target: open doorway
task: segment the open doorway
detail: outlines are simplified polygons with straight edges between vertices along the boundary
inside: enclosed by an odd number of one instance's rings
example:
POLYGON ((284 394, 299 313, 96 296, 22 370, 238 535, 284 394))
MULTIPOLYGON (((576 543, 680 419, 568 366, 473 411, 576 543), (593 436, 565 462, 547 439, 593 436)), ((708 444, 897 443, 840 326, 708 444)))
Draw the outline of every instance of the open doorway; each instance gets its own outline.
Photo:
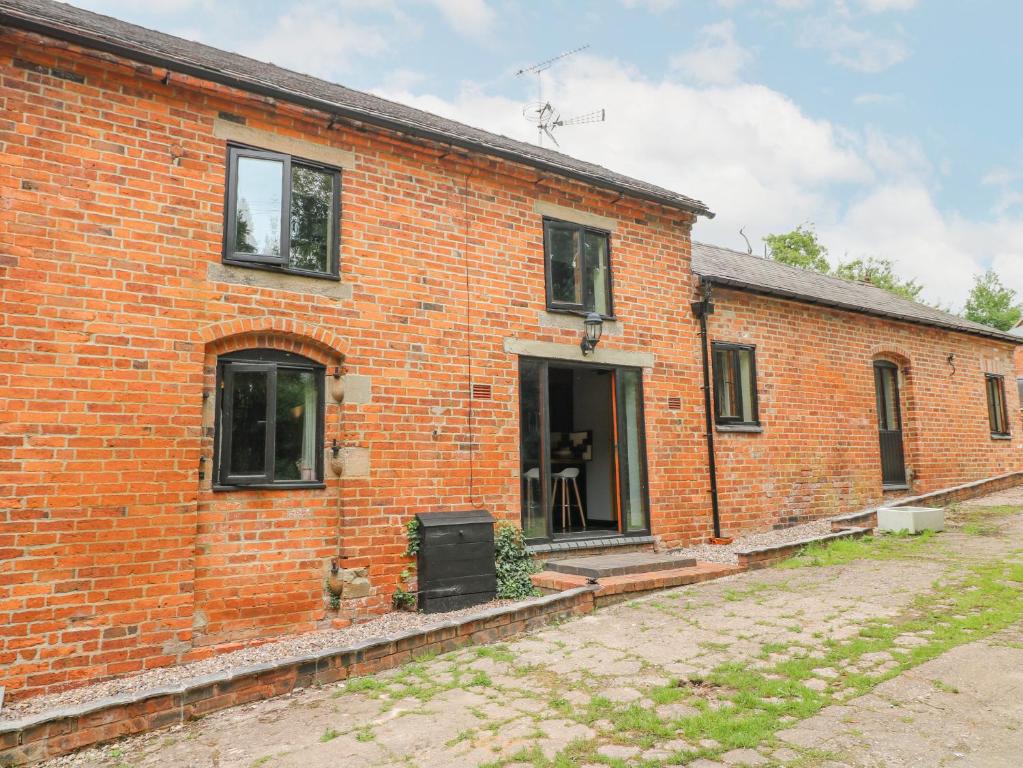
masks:
POLYGON ((533 540, 577 536, 596 536, 647 531, 646 474, 642 411, 642 378, 639 369, 528 359, 524 358, 520 364, 521 452, 521 477, 523 528, 527 538, 533 540))

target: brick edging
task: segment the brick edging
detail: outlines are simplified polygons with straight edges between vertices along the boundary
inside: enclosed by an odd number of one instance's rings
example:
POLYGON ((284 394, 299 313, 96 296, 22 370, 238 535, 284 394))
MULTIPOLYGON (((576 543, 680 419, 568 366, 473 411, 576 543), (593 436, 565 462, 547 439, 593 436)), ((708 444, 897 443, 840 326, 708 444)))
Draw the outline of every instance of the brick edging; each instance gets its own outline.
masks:
POLYGON ((74 706, 57 708, 16 720, 0 721, 0 766, 7 767, 28 765, 90 746, 188 721, 229 707, 279 696, 298 689, 378 672, 410 661, 414 653, 445 652, 467 645, 486 643, 518 635, 560 619, 593 612, 595 587, 584 586, 510 606, 481 611, 460 622, 452 621, 423 630, 414 630, 367 640, 351 646, 330 648, 268 663, 249 665, 130 694, 122 694, 74 706))
POLYGON ((797 554, 805 547, 812 544, 825 544, 837 540, 849 538, 858 538, 871 533, 871 528, 863 527, 847 527, 842 530, 821 536, 807 538, 781 544, 758 548, 753 548, 736 551, 739 566, 744 569, 751 570, 760 569, 789 558, 797 554))
POLYGON ((918 495, 901 499, 882 506, 900 507, 930 504, 944 506, 952 502, 967 500, 1023 484, 1023 470, 1008 473, 918 495))

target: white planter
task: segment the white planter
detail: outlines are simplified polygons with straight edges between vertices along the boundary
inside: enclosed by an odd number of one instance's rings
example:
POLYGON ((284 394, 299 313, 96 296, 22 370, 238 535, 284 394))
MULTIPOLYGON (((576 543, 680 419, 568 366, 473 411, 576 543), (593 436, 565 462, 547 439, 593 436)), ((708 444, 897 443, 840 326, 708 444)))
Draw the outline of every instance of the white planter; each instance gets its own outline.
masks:
POLYGON ((918 534, 925 530, 944 531, 944 509, 938 508, 916 507, 884 507, 877 510, 877 527, 879 531, 898 532, 904 531, 912 534, 918 534))

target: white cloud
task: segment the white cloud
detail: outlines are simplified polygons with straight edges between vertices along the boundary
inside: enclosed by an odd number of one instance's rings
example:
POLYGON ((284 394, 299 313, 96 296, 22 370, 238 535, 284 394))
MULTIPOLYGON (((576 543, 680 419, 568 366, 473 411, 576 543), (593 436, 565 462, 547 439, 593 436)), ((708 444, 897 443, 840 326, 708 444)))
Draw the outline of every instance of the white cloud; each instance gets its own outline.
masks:
POLYGON ((492 30, 497 17, 493 9, 487 4, 486 0, 429 0, 441 13, 449 25, 459 34, 467 38, 478 39, 486 38, 492 30))
POLYGON ((699 33, 699 40, 695 47, 670 59, 672 68, 683 73, 695 82, 705 84, 728 84, 736 82, 739 78, 741 71, 752 58, 752 54, 738 43, 735 37, 735 25, 730 19, 722 22, 703 27, 699 33))
POLYGON ((333 7, 312 3, 298 5, 275 19, 270 29, 258 37, 241 43, 237 48, 241 53, 304 73, 329 79, 338 79, 357 57, 376 57, 388 50, 388 42, 380 28, 344 19, 333 7))
POLYGON ((883 36, 874 32, 855 28, 845 22, 832 18, 821 17, 806 20, 798 38, 799 45, 808 48, 816 48, 828 51, 832 62, 853 70, 866 73, 879 73, 897 64, 909 57, 909 49, 901 40, 883 36))
POLYGON ((660 13, 672 8, 677 4, 677 0, 620 0, 623 6, 630 9, 641 8, 654 13, 660 13))
POLYGON ((919 0, 860 0, 860 4, 867 12, 874 13, 882 13, 890 11, 906 11, 911 10, 917 6, 919 0))

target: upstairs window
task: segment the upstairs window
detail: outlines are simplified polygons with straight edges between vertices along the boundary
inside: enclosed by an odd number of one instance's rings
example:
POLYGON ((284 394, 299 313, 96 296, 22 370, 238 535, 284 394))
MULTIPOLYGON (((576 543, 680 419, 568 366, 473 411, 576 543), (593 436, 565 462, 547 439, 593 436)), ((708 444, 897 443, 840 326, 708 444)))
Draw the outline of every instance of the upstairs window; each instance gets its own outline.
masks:
POLYGON ((713 362, 715 419, 718 424, 740 424, 759 425, 756 386, 755 350, 753 346, 714 342, 712 346, 713 362))
POLYGON ((324 367, 300 355, 267 349, 254 349, 222 355, 218 360, 218 394, 216 431, 215 482, 217 486, 297 486, 321 484, 323 480, 324 367))
POLYGON ((577 224, 560 221, 544 219, 547 301, 548 309, 575 311, 582 313, 595 312, 608 318, 613 315, 611 292, 609 233, 577 224))
POLYGON ((226 235, 224 253, 225 262, 255 266, 260 266, 300 273, 331 276, 338 276, 340 177, 339 171, 278 153, 231 146, 229 153, 226 235))
POLYGON ((1002 376, 991 374, 986 374, 986 386, 989 421, 991 434, 995 436, 1009 436, 1008 418, 1005 395, 1004 380, 1002 376))

